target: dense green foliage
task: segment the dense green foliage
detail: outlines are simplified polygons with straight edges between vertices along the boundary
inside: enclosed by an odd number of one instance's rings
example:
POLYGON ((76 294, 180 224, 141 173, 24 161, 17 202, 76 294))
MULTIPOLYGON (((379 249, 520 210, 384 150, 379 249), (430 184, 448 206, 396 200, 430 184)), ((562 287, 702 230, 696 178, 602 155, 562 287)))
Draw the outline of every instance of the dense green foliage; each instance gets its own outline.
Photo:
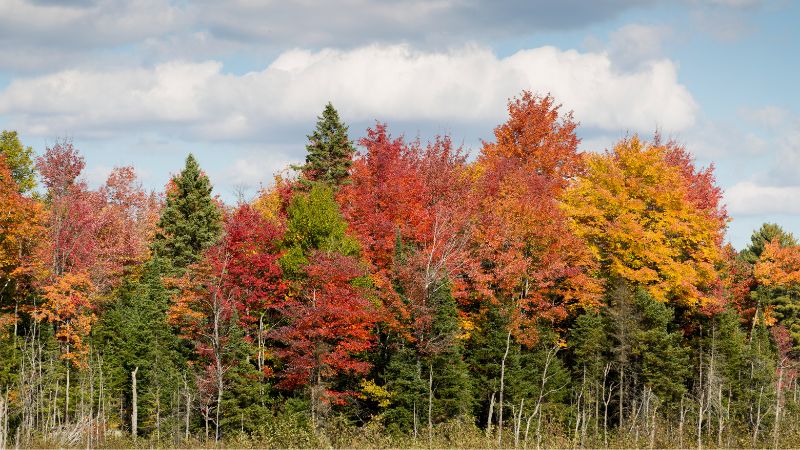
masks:
POLYGON ((166 200, 158 225, 158 229, 152 245, 152 252, 165 261, 170 270, 185 268, 199 259, 202 251, 215 242, 221 234, 221 216, 219 204, 211 197, 212 187, 208 178, 201 170, 193 155, 188 155, 185 167, 179 175, 174 177, 167 190, 166 200))

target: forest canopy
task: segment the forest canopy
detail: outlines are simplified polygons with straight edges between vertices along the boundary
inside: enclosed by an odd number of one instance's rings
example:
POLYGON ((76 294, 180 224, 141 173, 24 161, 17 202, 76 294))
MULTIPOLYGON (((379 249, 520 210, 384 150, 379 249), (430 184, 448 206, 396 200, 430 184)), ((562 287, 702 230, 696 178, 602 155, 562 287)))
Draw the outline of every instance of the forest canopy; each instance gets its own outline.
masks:
POLYGON ((609 149, 579 150, 578 124, 553 96, 524 92, 508 102, 508 117, 472 156, 446 134, 426 142, 392 134, 388 124, 378 122, 356 140, 332 104, 326 104, 308 139, 306 160, 284 172, 250 201, 226 204, 215 194, 210 180, 192 154, 160 193, 144 189, 133 167, 116 167, 100 187, 89 187, 77 143, 60 139, 40 152, 24 145, 16 131, 3 131, 0 141, 0 446, 146 446, 215 445, 281 447, 651 447, 800 445, 800 391, 797 375, 800 340, 800 244, 777 224, 763 224, 746 248, 737 250, 724 240, 729 219, 712 167, 697 167, 689 148, 659 136, 624 136, 609 149))

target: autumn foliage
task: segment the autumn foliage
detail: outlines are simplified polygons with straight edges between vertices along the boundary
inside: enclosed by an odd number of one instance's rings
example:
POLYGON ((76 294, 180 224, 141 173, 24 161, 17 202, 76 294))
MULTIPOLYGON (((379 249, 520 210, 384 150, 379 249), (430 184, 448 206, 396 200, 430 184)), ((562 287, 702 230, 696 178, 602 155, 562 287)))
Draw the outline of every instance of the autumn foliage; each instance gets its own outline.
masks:
POLYGON ((15 362, 0 373, 0 433, 4 408, 12 404, 14 428, 44 420, 52 435, 68 440, 84 426, 87 446, 99 446, 101 430, 119 426, 153 447, 167 442, 193 444, 236 436, 244 446, 252 436, 292 435, 297 446, 341 446, 335 427, 345 422, 413 443, 426 431, 430 448, 440 429, 467 432, 481 426, 478 446, 516 446, 673 446, 659 426, 699 422, 698 444, 761 445, 768 427, 779 437, 781 419, 799 411, 796 358, 800 351, 800 245, 776 224, 764 224, 742 252, 725 242, 728 215, 712 166, 700 167, 686 148, 676 142, 630 135, 604 151, 582 147, 574 117, 551 96, 525 92, 508 102, 508 115, 472 157, 447 134, 426 141, 392 134, 388 125, 377 121, 353 147, 347 127, 328 103, 307 148, 309 155, 297 174, 282 172, 251 201, 228 206, 214 194, 211 180, 192 154, 161 195, 144 189, 131 166, 113 169, 98 187, 84 178, 85 161, 70 140, 55 141, 34 163, 24 150, 13 168, 0 152, 0 359, 15 362), (38 378, 27 395, 20 380, 9 381, 16 370, 38 378), (742 429, 749 436, 723 441, 724 434, 742 429), (298 437, 282 428, 287 423, 309 432, 298 437), (48 408, 31 407, 45 398, 48 408), (548 441, 550 430, 564 434, 548 441))

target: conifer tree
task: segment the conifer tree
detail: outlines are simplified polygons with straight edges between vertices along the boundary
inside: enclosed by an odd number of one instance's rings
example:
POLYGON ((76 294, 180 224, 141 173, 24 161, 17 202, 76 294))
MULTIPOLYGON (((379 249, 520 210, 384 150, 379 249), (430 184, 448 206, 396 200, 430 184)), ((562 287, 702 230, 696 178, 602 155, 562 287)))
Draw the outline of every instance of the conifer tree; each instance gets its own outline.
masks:
POLYGON ((168 186, 166 202, 158 224, 158 229, 151 250, 169 265, 168 271, 183 269, 198 260, 202 252, 219 239, 222 229, 220 207, 211 195, 212 186, 208 178, 201 170, 194 156, 190 154, 187 158, 185 167, 181 173, 173 178, 168 186))
POLYGON ((431 334, 437 342, 437 350, 428 359, 428 368, 431 372, 433 392, 432 421, 437 423, 468 415, 472 402, 472 388, 468 368, 463 358, 463 348, 458 321, 458 312, 448 282, 433 293, 433 307, 435 311, 431 328, 431 334))
POLYGON ((138 413, 139 435, 151 432, 163 433, 166 425, 169 408, 174 393, 178 391, 180 384, 180 374, 184 366, 180 352, 180 343, 167 321, 167 309, 169 302, 169 292, 162 284, 162 264, 157 257, 146 263, 141 279, 134 281, 130 280, 119 289, 117 301, 104 316, 96 332, 96 336, 105 352, 108 364, 112 374, 112 384, 124 399, 129 415, 134 407, 132 379, 134 371, 137 382, 138 413))
POLYGON ((318 118, 314 132, 308 135, 309 143, 306 147, 307 152, 305 164, 293 167, 302 171, 302 181, 306 184, 313 182, 321 182, 334 186, 338 186, 346 182, 352 162, 352 157, 355 151, 352 141, 348 138, 348 128, 340 119, 337 111, 330 102, 325 107, 323 113, 318 118))

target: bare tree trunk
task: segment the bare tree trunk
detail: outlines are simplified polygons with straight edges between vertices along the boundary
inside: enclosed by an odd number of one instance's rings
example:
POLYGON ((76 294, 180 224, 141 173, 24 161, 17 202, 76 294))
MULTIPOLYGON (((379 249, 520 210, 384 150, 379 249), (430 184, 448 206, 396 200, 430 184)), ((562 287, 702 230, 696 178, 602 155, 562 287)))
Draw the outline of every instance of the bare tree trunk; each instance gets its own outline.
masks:
POLYGON ((777 449, 778 445, 780 430, 780 424, 782 412, 782 403, 783 391, 782 387, 784 374, 784 362, 782 358, 779 362, 778 377, 776 388, 775 415, 773 434, 773 448, 777 449))
POLYGON ((487 441, 491 436, 492 430, 492 419, 494 411, 495 399, 495 392, 492 392, 487 419, 487 423, 485 432, 486 432, 487 441))
POLYGON ((686 411, 684 408, 684 401, 685 397, 682 394, 680 402, 679 421, 678 426, 679 448, 683 448, 683 439, 685 415, 686 411))
POLYGON ((501 369, 500 384, 498 408, 498 424, 497 445, 499 449, 502 443, 503 423, 504 395, 505 369, 506 362, 510 347, 511 332, 508 330, 506 342, 505 352, 501 362, 501 369))
POLYGON ((429 364, 428 397, 428 440, 429 448, 433 447, 432 446, 432 432, 433 426, 432 417, 433 395, 433 379, 432 364, 429 364))
POLYGON ((759 393, 757 404, 757 408, 756 419, 754 426, 752 440, 752 446, 755 447, 757 443, 758 439, 759 430, 761 425, 762 417, 761 405, 764 387, 761 385, 759 393))
POLYGON ((189 389, 188 382, 187 378, 184 372, 183 378, 185 393, 185 430, 184 437, 185 441, 189 441, 189 428, 190 424, 191 404, 191 393, 189 389))
POLYGON ((138 431, 138 401, 137 378, 137 373, 139 368, 138 366, 131 372, 132 392, 132 400, 131 423, 131 434, 134 439, 137 437, 138 431))
MULTIPOLYGON (((69 360, 66 364, 66 386, 65 391, 64 424, 68 423, 69 419, 70 390, 70 363, 69 360)), ((69 346, 67 346, 68 352, 69 350, 69 346)))

